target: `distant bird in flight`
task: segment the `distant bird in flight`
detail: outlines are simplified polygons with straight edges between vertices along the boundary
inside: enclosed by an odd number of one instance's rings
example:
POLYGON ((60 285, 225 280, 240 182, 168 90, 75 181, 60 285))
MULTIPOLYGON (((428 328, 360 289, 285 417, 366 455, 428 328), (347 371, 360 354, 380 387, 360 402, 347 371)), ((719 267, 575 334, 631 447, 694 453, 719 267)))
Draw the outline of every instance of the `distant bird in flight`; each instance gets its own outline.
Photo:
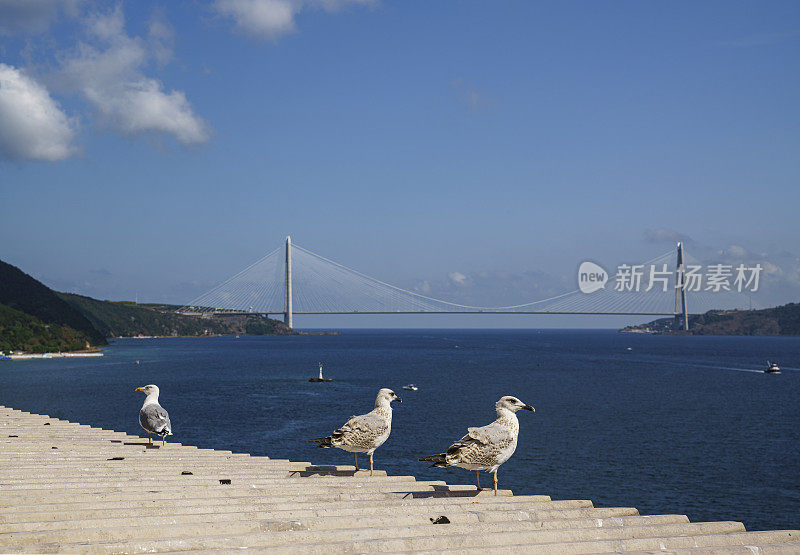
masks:
POLYGON ((458 441, 451 445, 446 452, 421 458, 418 460, 432 462, 432 467, 444 467, 455 466, 475 471, 478 490, 480 491, 479 471, 493 472, 494 494, 497 495, 497 471, 500 465, 507 461, 516 450, 519 430, 519 422, 515 413, 520 410, 536 411, 533 407, 512 396, 503 396, 496 404, 497 419, 489 425, 476 428, 468 428, 468 433, 458 441))
POLYGON ((151 433, 162 436, 162 445, 165 445, 165 436, 172 435, 171 425, 168 413, 158 404, 159 388, 155 385, 151 384, 146 386, 137 388, 135 391, 140 391, 146 394, 146 398, 139 413, 139 422, 141 426, 148 434, 149 443, 152 444, 151 433))
POLYGON ((351 417, 342 427, 336 430, 329 436, 308 440, 313 443, 318 443, 320 448, 329 448, 334 447, 354 453, 356 471, 359 471, 357 453, 367 453, 370 458, 370 476, 373 476, 373 452, 387 440, 391 431, 392 412, 391 401, 403 402, 391 389, 383 388, 378 393, 375 403, 375 408, 367 414, 351 417))

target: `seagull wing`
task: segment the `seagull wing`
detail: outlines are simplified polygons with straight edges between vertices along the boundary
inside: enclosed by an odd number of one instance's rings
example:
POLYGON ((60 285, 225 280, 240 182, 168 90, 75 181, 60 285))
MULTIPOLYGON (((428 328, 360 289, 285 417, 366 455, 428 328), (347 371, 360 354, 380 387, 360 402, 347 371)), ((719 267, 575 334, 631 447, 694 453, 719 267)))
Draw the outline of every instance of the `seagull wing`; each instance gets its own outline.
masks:
POLYGON ((141 408, 139 415, 140 423, 145 430, 155 433, 160 434, 164 433, 171 434, 171 423, 167 411, 157 404, 148 404, 141 408))
POLYGON ((353 416, 340 428, 334 431, 331 436, 333 445, 344 445, 358 447, 372 448, 375 440, 386 432, 388 428, 388 422, 383 418, 373 413, 369 413, 363 415, 353 416))
POLYGON ((513 436, 512 431, 507 427, 501 425, 496 421, 488 425, 481 427, 468 428, 468 433, 461 440, 462 442, 471 440, 486 445, 497 443, 501 443, 505 441, 513 440, 513 436))
POLYGON ((486 426, 473 428, 468 428, 468 433, 448 448, 445 457, 447 464, 456 466, 471 465, 475 468, 489 468, 496 464, 495 459, 504 447, 514 442, 515 438, 511 430, 496 421, 486 426))

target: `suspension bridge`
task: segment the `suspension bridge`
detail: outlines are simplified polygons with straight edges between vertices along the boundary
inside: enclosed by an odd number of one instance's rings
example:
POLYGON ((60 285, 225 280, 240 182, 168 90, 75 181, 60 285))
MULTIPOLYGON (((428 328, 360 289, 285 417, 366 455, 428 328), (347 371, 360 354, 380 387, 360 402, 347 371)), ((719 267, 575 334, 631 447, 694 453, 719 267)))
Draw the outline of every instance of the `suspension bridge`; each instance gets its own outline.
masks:
POLYGON ((578 289, 547 298, 508 306, 472 306, 435 298, 392 285, 322 256, 295 244, 287 237, 284 246, 279 247, 212 289, 189 302, 179 310, 185 314, 203 315, 218 314, 245 314, 282 315, 285 323, 292 328, 294 315, 355 314, 550 314, 672 316, 683 329, 688 329, 688 315, 724 308, 746 308, 750 301, 746 295, 735 291, 690 291, 686 285, 687 265, 700 263, 687 256, 681 243, 674 249, 641 263, 642 267, 661 268, 662 286, 650 288, 617 288, 610 282, 603 288, 591 293, 585 293, 578 289))

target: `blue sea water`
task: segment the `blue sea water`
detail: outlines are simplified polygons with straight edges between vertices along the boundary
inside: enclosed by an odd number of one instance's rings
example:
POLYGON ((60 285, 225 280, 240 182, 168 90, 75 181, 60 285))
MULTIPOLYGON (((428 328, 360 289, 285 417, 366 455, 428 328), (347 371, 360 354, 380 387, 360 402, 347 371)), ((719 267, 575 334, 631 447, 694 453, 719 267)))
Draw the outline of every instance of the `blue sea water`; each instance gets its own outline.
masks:
POLYGON ((443 479, 451 483, 472 483, 475 474, 459 469, 433 469, 416 458, 442 451, 470 427, 484 425, 494 420, 494 403, 501 395, 514 395, 537 408, 535 413, 520 412, 520 442, 516 453, 499 471, 500 486, 521 494, 549 494, 555 499, 592 499, 597 506, 636 506, 643 513, 686 513, 693 521, 740 520, 750 529, 800 528, 800 338, 627 335, 609 331, 523 330, 347 331, 335 336, 295 336, 143 339, 114 341, 102 359, 63 359, 0 362, 0 404, 92 425, 141 434, 136 417, 144 397, 133 388, 155 382, 161 388, 161 403, 170 413, 176 442, 324 464, 352 464, 352 455, 338 450, 320 450, 304 440, 328 434, 352 415, 370 411, 379 387, 392 387, 405 401, 395 405, 392 436, 376 453, 376 467, 425 479, 443 479), (767 358, 779 361, 784 371, 778 376, 761 374, 767 358), (308 383, 315 374, 320 360, 333 383, 308 383), (410 381, 420 386, 417 392, 401 390, 410 381))

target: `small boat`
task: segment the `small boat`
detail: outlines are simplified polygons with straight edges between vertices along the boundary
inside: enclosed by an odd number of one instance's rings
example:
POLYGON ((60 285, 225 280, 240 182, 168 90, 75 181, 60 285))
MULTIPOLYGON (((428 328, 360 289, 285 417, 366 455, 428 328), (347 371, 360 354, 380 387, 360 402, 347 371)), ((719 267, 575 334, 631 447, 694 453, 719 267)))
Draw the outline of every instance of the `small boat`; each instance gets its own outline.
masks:
POLYGON ((319 364, 319 373, 318 377, 309 379, 309 382, 329 382, 334 381, 330 378, 324 378, 323 375, 322 370, 323 366, 321 362, 317 364, 319 364))
POLYGON ((403 387, 404 390, 417 391, 418 389, 418 387, 412 383, 404 386, 403 387))
POLYGON ((780 374, 780 368, 776 362, 768 361, 767 362, 768 366, 763 371, 764 373, 773 374, 780 374))

